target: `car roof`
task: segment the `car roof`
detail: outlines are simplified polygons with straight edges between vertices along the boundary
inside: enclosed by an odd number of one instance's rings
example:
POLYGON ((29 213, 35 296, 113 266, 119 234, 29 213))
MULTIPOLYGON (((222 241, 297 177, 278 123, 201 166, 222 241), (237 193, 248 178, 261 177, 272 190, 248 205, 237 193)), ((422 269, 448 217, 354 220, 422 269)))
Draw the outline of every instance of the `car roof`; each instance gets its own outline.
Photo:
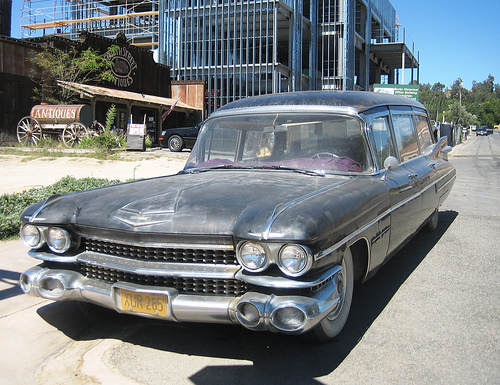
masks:
POLYGON ((394 106, 410 106, 425 109, 423 105, 417 101, 406 97, 382 93, 362 91, 305 91, 301 92, 296 92, 273 94, 251 97, 232 102, 221 107, 218 111, 227 111, 233 109, 258 107, 269 106, 327 106, 351 108, 355 110, 359 113, 365 110, 379 106, 393 105, 394 106))

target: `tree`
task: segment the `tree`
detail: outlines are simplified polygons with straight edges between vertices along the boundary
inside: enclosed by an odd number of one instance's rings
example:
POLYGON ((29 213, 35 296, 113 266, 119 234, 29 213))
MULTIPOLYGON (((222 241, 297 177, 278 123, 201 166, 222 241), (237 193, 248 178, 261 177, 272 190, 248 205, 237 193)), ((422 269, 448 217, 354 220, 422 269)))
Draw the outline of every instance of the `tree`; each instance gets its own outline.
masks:
POLYGON ((477 116, 474 115, 468 112, 465 106, 461 105, 458 101, 455 101, 451 104, 450 104, 446 115, 450 121, 454 122, 462 126, 469 126, 473 124, 477 121, 477 116))
POLYGON ((439 120, 440 115, 443 111, 447 110, 447 99, 445 94, 443 91, 445 87, 442 83, 437 83, 431 88, 429 84, 420 86, 420 102, 425 105, 430 115, 431 119, 439 120))
POLYGON ((475 124, 485 124, 492 126, 500 123, 500 85, 496 84, 493 76, 489 75, 487 79, 482 82, 473 81, 473 88, 470 90, 465 89, 460 78, 457 79, 450 88, 446 88, 442 83, 435 83, 431 88, 430 84, 420 84, 420 100, 426 107, 432 119, 439 120, 443 119, 443 111, 445 116, 444 119, 458 123, 464 126, 475 124))
MULTIPOLYGON (((57 82, 62 81, 80 83, 84 83, 108 81, 113 81, 114 77, 111 71, 113 65, 112 61, 106 59, 91 48, 80 52, 72 47, 66 51, 56 48, 47 47, 43 51, 34 54, 31 60, 39 67, 42 75, 40 79, 33 79, 40 86, 34 89, 36 95, 43 101, 47 101, 54 104, 69 104, 73 102, 77 99, 77 92, 68 89, 60 87, 57 82)), ((108 50, 116 51, 120 47, 116 46, 111 46, 108 50)))
POLYGON ((470 91, 463 87, 463 82, 461 78, 458 78, 453 84, 449 90, 450 96, 451 99, 460 101, 462 104, 465 103, 472 103, 473 101, 473 96, 472 96, 470 91))
POLYGON ((491 97, 484 101, 480 106, 478 111, 479 117, 480 123, 492 127, 500 123, 500 99, 491 97))
POLYGON ((480 104, 484 102, 488 98, 494 95, 495 86, 494 83, 494 77, 490 74, 486 80, 482 82, 478 83, 474 81, 473 83, 472 92, 474 96, 473 101, 480 104))
POLYGON ((432 86, 431 91, 436 92, 444 92, 444 90, 446 87, 445 85, 439 82, 437 82, 432 86))

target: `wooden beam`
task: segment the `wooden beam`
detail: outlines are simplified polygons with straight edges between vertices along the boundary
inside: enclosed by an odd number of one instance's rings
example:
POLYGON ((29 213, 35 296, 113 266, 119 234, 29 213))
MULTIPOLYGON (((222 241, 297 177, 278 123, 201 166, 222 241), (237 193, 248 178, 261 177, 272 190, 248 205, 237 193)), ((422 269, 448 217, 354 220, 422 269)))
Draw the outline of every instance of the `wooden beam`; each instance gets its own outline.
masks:
POLYGON ((40 23, 33 24, 21 25, 22 28, 27 28, 33 30, 49 28, 54 28, 62 26, 68 26, 71 24, 86 23, 96 21, 116 20, 147 16, 158 16, 159 12, 157 11, 149 11, 147 12, 129 13, 121 15, 115 15, 94 17, 79 19, 62 20, 50 22, 40 23))

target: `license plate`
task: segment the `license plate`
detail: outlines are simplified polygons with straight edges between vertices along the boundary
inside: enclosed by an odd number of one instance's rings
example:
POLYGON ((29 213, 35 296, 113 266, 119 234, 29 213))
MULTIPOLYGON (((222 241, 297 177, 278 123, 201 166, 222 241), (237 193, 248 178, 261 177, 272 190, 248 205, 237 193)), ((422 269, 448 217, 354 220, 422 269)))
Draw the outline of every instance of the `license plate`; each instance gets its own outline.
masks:
POLYGON ((127 312, 138 313, 161 316, 165 317, 167 313, 167 300, 165 295, 131 291, 120 288, 121 308, 122 310, 127 312))

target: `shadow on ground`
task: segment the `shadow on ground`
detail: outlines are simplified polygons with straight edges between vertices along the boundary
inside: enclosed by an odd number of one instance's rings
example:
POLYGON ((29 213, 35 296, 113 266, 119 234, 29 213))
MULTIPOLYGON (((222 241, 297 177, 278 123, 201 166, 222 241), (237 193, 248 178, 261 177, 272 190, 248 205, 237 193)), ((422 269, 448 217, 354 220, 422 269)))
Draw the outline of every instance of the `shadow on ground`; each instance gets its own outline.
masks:
MULTIPOLYGON (((269 383, 276 384, 320 384, 314 378, 326 375, 335 370, 354 348, 404 282, 424 259, 457 217, 458 213, 453 211, 441 211, 439 219, 439 227, 432 233, 420 233, 393 258, 382 267, 376 276, 356 289, 350 316, 344 329, 337 338, 327 344, 310 343, 298 337, 264 332, 252 332, 238 326, 197 324, 179 324, 155 321, 131 316, 121 315, 111 311, 90 306, 82 313, 81 307, 72 302, 51 304, 37 310, 43 319, 73 339, 77 341, 113 338, 136 346, 154 349, 159 354, 163 352, 178 353, 183 355, 252 361, 253 365, 228 366, 208 366, 190 376, 192 382, 199 385, 207 385, 234 382, 241 384, 269 383)), ((145 369, 149 363, 140 363, 145 369)))
POLYGON ((2 285, 2 287, 7 286, 0 290, 0 300, 2 300, 13 297, 19 295, 23 293, 19 285, 20 272, 18 272, 0 269, 0 282, 2 285))

